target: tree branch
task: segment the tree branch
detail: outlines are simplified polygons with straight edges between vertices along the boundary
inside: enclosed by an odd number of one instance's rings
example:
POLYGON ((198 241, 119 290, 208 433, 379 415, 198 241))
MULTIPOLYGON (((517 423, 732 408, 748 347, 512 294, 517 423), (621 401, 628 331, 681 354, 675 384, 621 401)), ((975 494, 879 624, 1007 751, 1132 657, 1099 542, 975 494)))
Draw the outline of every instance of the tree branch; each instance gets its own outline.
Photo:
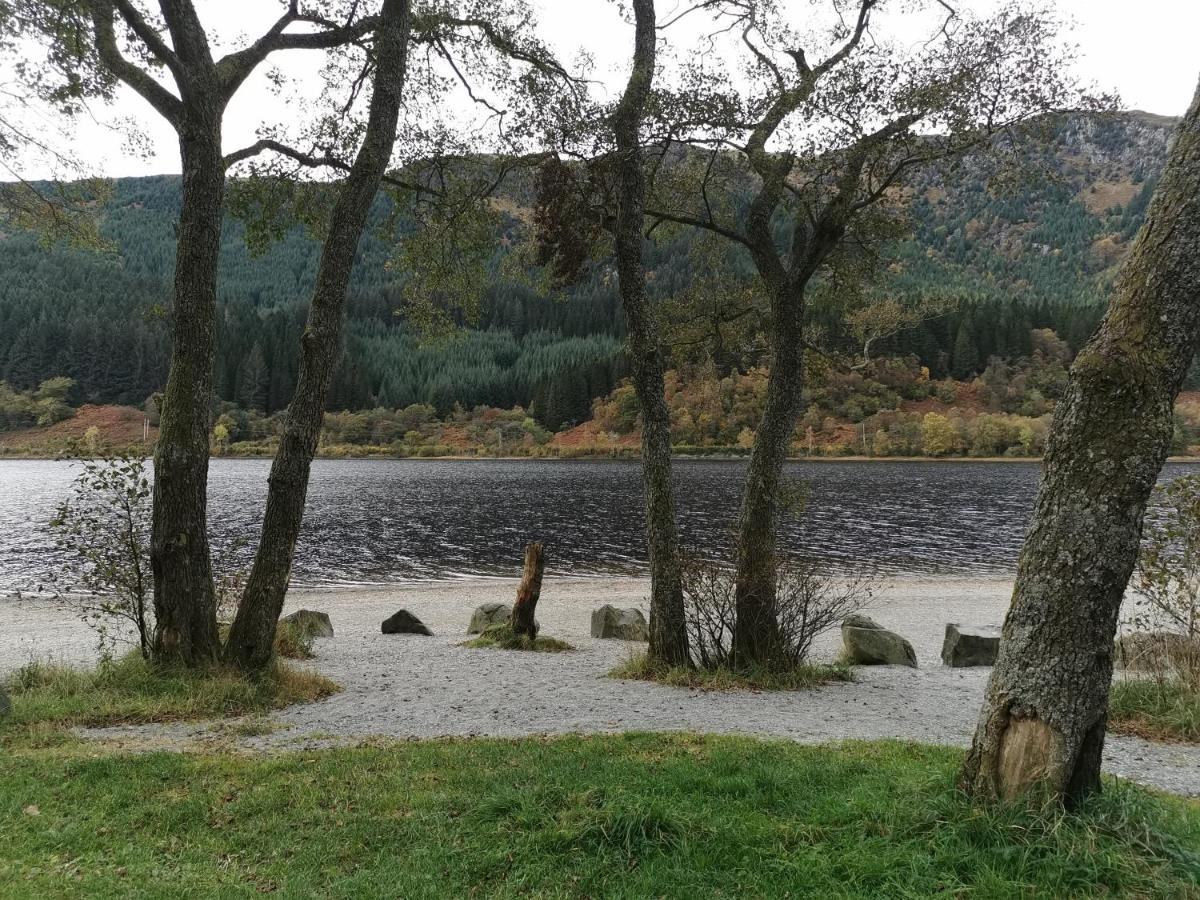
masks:
POLYGON ((100 59, 112 74, 135 91, 172 125, 178 127, 182 113, 182 102, 145 71, 124 57, 117 42, 113 21, 115 13, 113 4, 104 0, 94 0, 90 5, 95 32, 97 49, 100 59))

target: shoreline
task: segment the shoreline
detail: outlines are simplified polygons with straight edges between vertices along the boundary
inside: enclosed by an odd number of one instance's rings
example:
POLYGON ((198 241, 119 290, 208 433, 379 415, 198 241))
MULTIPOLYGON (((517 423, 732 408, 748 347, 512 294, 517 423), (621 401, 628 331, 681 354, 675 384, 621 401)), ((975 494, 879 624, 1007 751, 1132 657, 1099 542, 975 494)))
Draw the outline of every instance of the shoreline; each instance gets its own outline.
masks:
MULTIPOLYGON (((609 678, 608 673, 645 645, 591 638, 590 615, 603 604, 647 610, 648 578, 547 576, 537 611, 543 634, 569 641, 572 652, 536 654, 464 647, 467 623, 474 608, 487 602, 513 603, 518 577, 470 578, 391 585, 293 589, 284 611, 310 607, 330 614, 336 635, 315 643, 315 659, 302 663, 343 686, 343 692, 317 703, 292 707, 273 714, 271 732, 240 739, 238 748, 265 753, 362 744, 369 741, 635 732, 688 732, 782 738, 808 744, 886 738, 963 747, 970 743, 990 668, 946 668, 939 658, 946 623, 1001 624, 1011 594, 1012 576, 945 575, 889 577, 865 613, 913 642, 921 668, 885 666, 856 667, 854 680, 797 692, 705 691, 609 678), (430 626, 434 636, 382 635, 380 622, 403 607, 430 626)), ((46 601, 0 602, 0 673, 48 655, 62 662, 85 663, 95 659, 95 638, 86 626, 46 601)), ((1200 796, 1200 746, 1156 743, 1111 733, 1106 739, 1105 771, 1184 796, 1200 796)), ((130 751, 146 747, 201 748, 224 723, 187 723, 97 729, 84 734, 130 751)), ((813 661, 832 661, 842 644, 836 628, 813 641, 813 661)))

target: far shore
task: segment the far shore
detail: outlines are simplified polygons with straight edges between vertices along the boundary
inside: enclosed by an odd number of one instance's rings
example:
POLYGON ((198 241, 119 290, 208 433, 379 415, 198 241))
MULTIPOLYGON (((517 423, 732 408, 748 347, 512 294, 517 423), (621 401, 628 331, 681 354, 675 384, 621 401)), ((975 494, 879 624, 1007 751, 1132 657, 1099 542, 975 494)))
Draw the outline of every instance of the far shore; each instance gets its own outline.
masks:
MULTIPOLYGON (((531 455, 448 454, 426 456, 393 454, 384 452, 344 453, 323 453, 318 450, 315 459, 330 461, 357 461, 374 460, 427 462, 450 461, 561 462, 640 461, 640 454, 603 452, 537 456, 531 455)), ((929 456, 806 455, 787 456, 787 462, 844 463, 1041 463, 1042 456, 965 456, 961 455, 929 456)), ((61 452, 29 452, 7 453, 0 449, 0 461, 52 461, 78 458, 61 452)), ((726 453, 672 453, 672 459, 689 461, 706 460, 731 462, 747 460, 750 454, 726 453)), ((210 455, 210 459, 263 460, 273 459, 273 453, 223 453, 210 455)), ((1200 455, 1172 455, 1165 460, 1171 463, 1200 464, 1200 455)), ((152 449, 145 449, 145 456, 152 456, 152 449)))

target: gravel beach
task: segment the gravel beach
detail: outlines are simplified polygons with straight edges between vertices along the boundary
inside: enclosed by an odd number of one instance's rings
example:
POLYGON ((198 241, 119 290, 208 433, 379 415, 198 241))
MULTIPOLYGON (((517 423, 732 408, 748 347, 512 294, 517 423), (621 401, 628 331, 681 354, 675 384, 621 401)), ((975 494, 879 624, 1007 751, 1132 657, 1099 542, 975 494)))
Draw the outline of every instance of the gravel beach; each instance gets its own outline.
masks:
MULTIPOLYGON (((945 623, 1000 624, 1012 589, 1009 578, 901 577, 888 582, 867 612, 884 626, 899 631, 914 644, 921 667, 859 667, 854 683, 829 685, 806 692, 707 692, 606 678, 605 674, 637 648, 635 644, 590 638, 590 612, 601 604, 647 608, 648 581, 632 578, 547 578, 538 611, 543 633, 575 644, 574 653, 538 654, 460 647, 472 609, 485 602, 513 600, 517 582, 506 579, 471 579, 373 587, 293 591, 288 608, 320 609, 331 615, 336 637, 318 641, 312 666, 345 687, 343 692, 323 702, 280 711, 272 717, 279 726, 269 734, 241 739, 247 750, 294 749, 380 737, 406 739, 446 736, 511 736, 558 733, 669 730, 763 735, 814 743, 843 739, 893 738, 962 746, 969 743, 989 669, 948 669, 939 660, 945 623), (380 622, 401 607, 415 613, 435 632, 435 637, 381 635, 380 622)), ((0 600, 0 672, 36 657, 86 662, 95 656, 95 636, 63 612, 41 602, 0 600)), ((1200 797, 1200 746, 1163 744, 1110 734, 1106 744, 1105 769, 1111 773, 1178 794, 1200 797)), ((183 746, 206 738, 205 724, 100 729, 89 734, 133 748, 143 743, 183 746)), ((841 646, 836 630, 818 639, 814 656, 830 660, 841 646)))

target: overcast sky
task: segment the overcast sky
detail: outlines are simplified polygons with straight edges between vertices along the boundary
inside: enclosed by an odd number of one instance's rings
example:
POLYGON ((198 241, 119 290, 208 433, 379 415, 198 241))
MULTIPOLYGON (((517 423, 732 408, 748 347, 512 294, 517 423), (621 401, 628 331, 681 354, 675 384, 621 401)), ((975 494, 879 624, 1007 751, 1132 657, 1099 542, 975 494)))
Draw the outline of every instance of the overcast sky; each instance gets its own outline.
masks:
MULTIPOLYGON (((1055 0, 1061 15, 1075 21, 1065 37, 1080 47, 1079 75, 1102 89, 1119 91, 1123 107, 1179 116, 1186 110, 1200 73, 1200 59, 1194 44, 1200 32, 1200 0, 1055 0)), ((93 110, 97 122, 81 120, 67 137, 75 154, 83 159, 93 172, 113 176, 176 172, 179 168, 174 134, 138 97, 124 91, 116 104, 93 110), (123 146, 122 118, 138 121, 151 140, 152 154, 142 159, 123 146)), ((614 85, 624 80, 631 29, 619 18, 613 0, 531 0, 539 11, 540 33, 566 61, 582 49, 594 55, 597 77, 614 85)), ((263 30, 279 14, 278 0, 197 0, 209 30, 227 39, 226 50, 263 30)), ((227 151, 251 142, 267 108, 272 119, 287 115, 261 78, 244 86, 227 113, 225 133, 227 151)), ((279 60, 289 72, 312 68, 312 55, 293 53, 279 60)), ((659 21, 667 19, 684 0, 659 0, 659 21)), ((959 0, 962 4, 984 10, 1000 0, 959 0)), ((23 171, 26 177, 50 174, 43 171, 23 171)), ((803 5, 810 0, 780 0, 803 5)))

